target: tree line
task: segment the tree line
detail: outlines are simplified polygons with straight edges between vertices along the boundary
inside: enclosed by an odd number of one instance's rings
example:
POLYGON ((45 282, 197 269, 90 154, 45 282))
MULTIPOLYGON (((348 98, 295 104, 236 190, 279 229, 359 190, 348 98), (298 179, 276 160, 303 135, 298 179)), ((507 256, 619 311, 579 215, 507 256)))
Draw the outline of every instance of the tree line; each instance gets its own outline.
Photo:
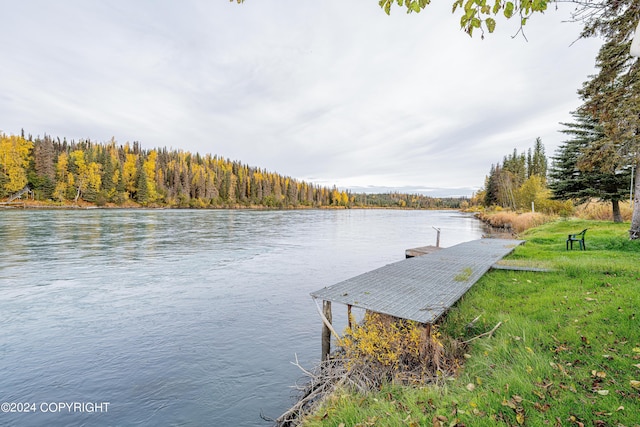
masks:
POLYGON ((527 210, 532 209, 547 213, 568 215, 572 212, 575 204, 580 204, 595 199, 611 203, 612 215, 615 222, 622 222, 619 202, 629 198, 632 165, 632 161, 619 163, 612 161, 612 156, 591 156, 591 151, 604 137, 604 132, 597 120, 580 112, 573 113, 576 122, 564 123, 561 132, 569 137, 556 150, 549 166, 540 137, 536 141, 533 149, 529 149, 526 155, 514 149, 513 153, 505 156, 502 162, 491 165, 490 172, 486 177, 483 189, 475 195, 474 200, 487 207, 497 206, 514 210, 527 210))
POLYGON ((412 195, 396 193, 366 195, 313 184, 213 155, 192 154, 183 150, 153 149, 144 150, 138 142, 119 144, 113 139, 106 143, 98 143, 88 140, 68 141, 46 135, 34 138, 23 133, 19 136, 0 134, 0 199, 6 198, 28 186, 36 200, 69 203, 87 202, 100 206, 110 205, 125 206, 133 204, 148 207, 263 207, 272 208, 369 206, 374 207, 401 207, 426 209, 445 208, 458 208, 464 200, 457 198, 438 199, 416 194, 412 195))
POLYGON ((548 165, 544 147, 540 138, 537 138, 533 148, 528 150, 527 154, 518 152, 515 148, 513 153, 504 157, 503 162, 492 165, 489 174, 486 178, 483 192, 481 193, 482 203, 486 206, 496 205, 513 209, 529 209, 532 202, 541 205, 548 197, 546 186, 546 181, 548 165))

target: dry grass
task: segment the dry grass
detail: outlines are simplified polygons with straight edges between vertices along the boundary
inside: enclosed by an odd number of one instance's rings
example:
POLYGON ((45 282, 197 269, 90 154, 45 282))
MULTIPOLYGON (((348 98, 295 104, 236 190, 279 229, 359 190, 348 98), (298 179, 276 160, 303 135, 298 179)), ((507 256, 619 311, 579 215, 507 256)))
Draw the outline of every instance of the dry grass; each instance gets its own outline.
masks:
POLYGON ((483 212, 478 215, 479 219, 493 227, 507 229, 517 233, 521 233, 526 230, 553 221, 557 218, 556 216, 539 213, 528 212, 520 214, 520 213, 509 211, 498 211, 496 212, 483 212))
MULTIPOLYGON (((575 212, 575 216, 582 219, 591 220, 595 220, 612 221, 613 219, 612 206, 610 202, 591 201, 578 206, 575 212)), ((620 209, 623 221, 630 221, 632 216, 632 205, 627 201, 625 202, 620 202, 620 209)))
POLYGON ((548 261, 536 260, 510 259, 503 259, 496 262, 495 265, 507 267, 524 268, 540 269, 553 270, 554 266, 548 261))
MULTIPOLYGON (((555 220, 558 216, 535 212, 531 212, 521 213, 497 209, 491 211, 487 210, 477 214, 479 219, 493 227, 510 231, 514 233, 521 233, 527 230, 555 220)), ((602 202, 593 200, 576 207, 574 216, 581 219, 592 220, 613 221, 612 206, 610 202, 602 202)), ((627 200, 620 202, 620 209, 623 221, 630 221, 632 216, 632 206, 627 200)))

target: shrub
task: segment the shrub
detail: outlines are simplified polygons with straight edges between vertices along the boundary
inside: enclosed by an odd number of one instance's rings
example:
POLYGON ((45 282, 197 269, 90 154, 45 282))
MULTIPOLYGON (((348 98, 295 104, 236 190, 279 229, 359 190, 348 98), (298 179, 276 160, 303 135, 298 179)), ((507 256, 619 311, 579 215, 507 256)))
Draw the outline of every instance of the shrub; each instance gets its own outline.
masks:
POLYGON ((95 201, 96 206, 101 207, 105 206, 108 200, 108 199, 107 195, 105 191, 99 191, 97 195, 95 201))
POLYGON ((551 215, 559 215, 563 217, 567 217, 572 216, 575 210, 573 203, 570 201, 563 201, 547 199, 542 199, 535 202, 535 207, 536 211, 544 213, 551 215))
POLYGON ((388 315, 371 312, 367 312, 361 324, 346 329, 342 344, 345 354, 346 362, 350 370, 367 370, 375 373, 376 380, 374 382, 380 385, 386 381, 394 381, 422 383, 454 374, 459 366, 460 347, 452 340, 442 337, 435 326, 429 327, 414 321, 401 319, 388 315))

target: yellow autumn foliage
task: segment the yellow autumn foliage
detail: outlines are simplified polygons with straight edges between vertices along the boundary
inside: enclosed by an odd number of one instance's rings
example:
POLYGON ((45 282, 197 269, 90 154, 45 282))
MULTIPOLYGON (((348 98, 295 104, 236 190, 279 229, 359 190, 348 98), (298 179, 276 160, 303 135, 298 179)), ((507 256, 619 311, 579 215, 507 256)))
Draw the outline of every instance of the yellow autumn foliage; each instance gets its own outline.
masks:
POLYGON ((351 322, 353 326, 346 329, 342 343, 347 366, 351 369, 365 366, 370 369, 386 372, 385 376, 389 379, 396 380, 424 381, 455 372, 459 365, 457 361, 458 356, 455 351, 450 350, 456 346, 445 345, 445 341, 434 325, 430 328, 418 322, 396 318, 392 316, 367 311, 361 323, 351 322))
POLYGON ((27 169, 33 144, 21 137, 17 136, 10 136, 0 133, 0 173, 3 174, 6 181, 0 189, 9 194, 19 191, 27 184, 27 169))

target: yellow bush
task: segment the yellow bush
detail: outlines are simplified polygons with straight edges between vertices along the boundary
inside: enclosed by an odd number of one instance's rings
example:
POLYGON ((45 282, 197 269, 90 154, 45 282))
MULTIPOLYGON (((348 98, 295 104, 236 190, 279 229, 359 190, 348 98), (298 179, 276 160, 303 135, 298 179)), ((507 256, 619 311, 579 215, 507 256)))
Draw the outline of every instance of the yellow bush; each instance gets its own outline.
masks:
POLYGON ((421 332, 415 322, 403 320, 392 321, 391 317, 372 312, 366 312, 363 324, 356 324, 351 328, 347 329, 343 342, 347 357, 351 360, 365 359, 371 361, 375 361, 385 366, 397 366, 402 355, 419 356, 420 338, 421 332))
POLYGON ((372 312, 367 312, 362 323, 346 329, 342 344, 345 354, 346 363, 349 369, 359 369, 374 370, 389 380, 397 380, 415 382, 422 382, 454 373, 460 365, 458 361, 460 356, 456 340, 444 339, 437 330, 436 326, 429 328, 421 323, 372 312))
POLYGON ((559 215, 563 217, 568 217, 573 215, 575 209, 572 202, 568 200, 567 201, 563 201, 547 199, 543 199, 535 201, 535 210, 539 212, 548 214, 552 215, 554 214, 559 215))

